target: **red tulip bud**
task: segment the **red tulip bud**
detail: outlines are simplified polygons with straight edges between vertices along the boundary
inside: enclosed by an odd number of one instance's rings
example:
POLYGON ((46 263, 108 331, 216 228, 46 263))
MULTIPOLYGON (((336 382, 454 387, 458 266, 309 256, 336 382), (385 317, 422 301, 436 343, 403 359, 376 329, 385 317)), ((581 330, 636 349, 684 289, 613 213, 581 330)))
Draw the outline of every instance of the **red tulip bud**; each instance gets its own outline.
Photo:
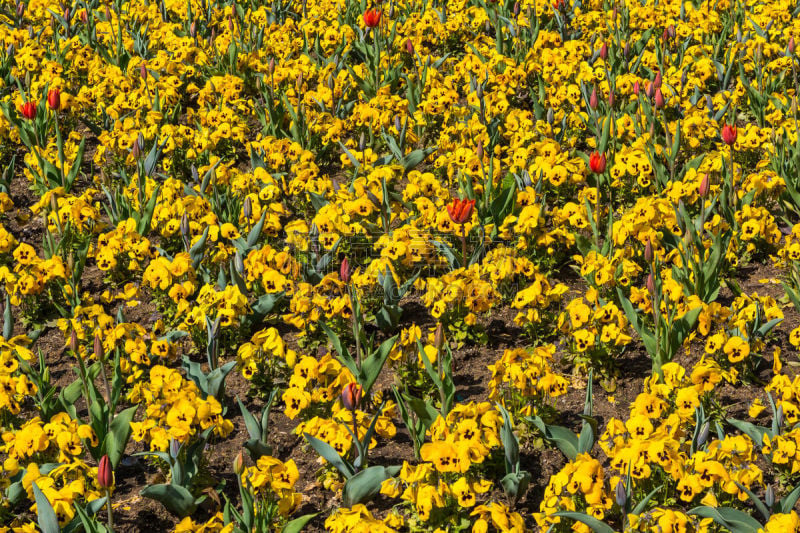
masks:
POLYGON ((647 82, 645 93, 646 97, 651 99, 654 95, 655 91, 655 87, 653 83, 651 82, 647 82))
POLYGON ((640 92, 640 85, 639 81, 636 81, 633 86, 633 90, 632 88, 633 94, 634 94, 638 96, 640 92))
POLYGON ((657 88, 655 92, 654 100, 655 106, 658 109, 664 107, 665 103, 665 99, 663 94, 660 88, 657 88))
POLYGON ((605 61, 608 57, 608 47, 606 43, 604 42, 601 47, 600 50, 599 57, 605 61))
POLYGON ((108 455, 103 455, 99 462, 98 469, 97 480, 99 487, 107 489, 113 486, 114 480, 113 470, 108 455))
POLYGON ((591 154, 589 162, 589 166, 592 172, 599 174, 604 172, 606 168, 607 162, 605 154, 601 154, 596 151, 591 154))
POLYGON ((647 278, 646 283, 646 287, 648 291, 651 295, 655 295, 655 282, 654 277, 652 272, 651 271, 647 278))
POLYGON ((653 250, 651 242, 649 238, 648 239, 645 246, 644 253, 644 258, 645 260, 648 264, 652 262, 653 258, 653 250))
POLYGON ((37 112, 37 108, 35 103, 29 101, 21 105, 19 109, 22 116, 29 120, 33 120, 36 116, 37 112))
POLYGON ((662 84, 662 75, 660 71, 656 73, 653 83, 656 88, 660 88, 662 84))
POLYGON ((349 283, 350 279, 350 266, 348 260, 346 256, 342 261, 340 267, 340 280, 344 283, 349 283))
POLYGON ((594 87, 589 100, 589 105, 592 110, 596 109, 598 105, 598 97, 596 89, 596 87, 594 87))
POLYGON ((58 110, 60 107, 60 88, 49 89, 47 97, 48 105, 51 110, 58 110))
POLYGON ((699 187, 698 192, 701 197, 704 198, 706 197, 709 191, 710 186, 709 181, 709 175, 706 173, 703 178, 699 187))
POLYGON ((721 132, 721 137, 724 143, 731 147, 736 141, 737 135, 737 127, 733 126, 727 124, 722 127, 721 132))
POLYGON ((411 40, 407 38, 406 43, 406 50, 408 54, 413 56, 415 51, 414 46, 411 40))
POLYGON ((354 412, 360 403, 363 391, 363 390, 359 384, 352 382, 344 387, 341 398, 344 408, 354 412))

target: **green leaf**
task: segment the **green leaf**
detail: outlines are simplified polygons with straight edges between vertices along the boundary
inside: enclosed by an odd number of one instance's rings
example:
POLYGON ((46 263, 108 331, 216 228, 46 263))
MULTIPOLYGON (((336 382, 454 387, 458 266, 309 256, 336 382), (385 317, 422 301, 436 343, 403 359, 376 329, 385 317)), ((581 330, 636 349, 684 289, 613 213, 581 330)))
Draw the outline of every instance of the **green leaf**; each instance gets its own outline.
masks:
POLYGON ((158 484, 145 487, 140 494, 145 497, 153 499, 160 502, 168 511, 180 517, 185 517, 193 514, 196 509, 199 502, 194 497, 189 490, 182 486, 170 484, 158 484))
POLYGON ((711 519, 719 525, 730 530, 733 533, 757 533, 763 526, 748 514, 739 510, 727 507, 721 508, 715 508, 707 506, 699 506, 689 511, 689 514, 711 519))
POLYGON ((318 513, 308 514, 292 520, 286 524, 282 530, 282 533, 300 533, 309 521, 316 517, 318 513))
POLYGON ((304 436, 315 451, 338 470, 348 479, 352 477, 355 473, 354 467, 342 458, 334 448, 327 443, 305 432, 304 436))
POLYGON ((750 437, 760 449, 763 445, 763 436, 769 433, 769 429, 764 427, 758 426, 752 423, 730 418, 732 419, 727 419, 728 423, 729 423, 750 437))
POLYGON ((342 500, 343 506, 350 507, 357 504, 367 502, 379 493, 383 482, 398 474, 400 470, 399 466, 386 467, 375 465, 367 468, 355 474, 346 481, 343 489, 342 500))
POLYGON ((644 499, 640 501, 632 511, 632 514, 637 515, 641 514, 644 510, 649 502, 663 487, 663 485, 660 485, 648 494, 644 499))
POLYGON ((555 516, 572 519, 583 523, 590 527, 595 533, 614 533, 614 529, 595 518, 582 513, 567 511, 561 511, 552 514, 555 516))
POLYGON ((51 504, 47 498, 34 481, 32 486, 34 494, 35 502, 37 506, 37 520, 42 533, 60 533, 60 528, 55 513, 51 504))
POLYGON ((503 425, 501 428, 501 441, 503 445, 506 463, 506 473, 517 472, 519 464, 519 443, 517 437, 514 435, 509 413, 502 405, 497 404, 496 408, 501 414, 503 418, 503 425))
POLYGON ((579 439, 574 433, 565 427, 553 425, 546 425, 542 419, 538 416, 526 417, 526 419, 533 423, 540 431, 544 439, 553 444, 571 461, 577 457, 578 453, 579 439))
POLYGON ((116 468, 123 456, 132 431, 131 423, 138 409, 138 404, 122 411, 115 416, 110 425, 110 430, 106 438, 106 452, 113 467, 116 468))
POLYGON ((746 493, 755 506, 757 510, 761 513, 765 520, 769 520, 771 513, 765 504, 756 494, 747 487, 743 485, 737 481, 735 481, 738 488, 746 493))
POLYGON ((375 352, 362 361, 361 371, 363 382, 360 378, 360 383, 364 390, 365 396, 369 394, 383 367, 388 357, 396 342, 398 336, 394 336, 384 341, 375 352))
POLYGON ((261 440, 261 427, 259 423, 256 419, 245 406, 237 396, 237 401, 245 423, 246 428, 251 439, 261 440))
POLYGON ((779 506, 780 512, 786 514, 790 513, 798 499, 800 498, 800 485, 799 485, 793 489, 790 494, 789 494, 779 501, 779 506))

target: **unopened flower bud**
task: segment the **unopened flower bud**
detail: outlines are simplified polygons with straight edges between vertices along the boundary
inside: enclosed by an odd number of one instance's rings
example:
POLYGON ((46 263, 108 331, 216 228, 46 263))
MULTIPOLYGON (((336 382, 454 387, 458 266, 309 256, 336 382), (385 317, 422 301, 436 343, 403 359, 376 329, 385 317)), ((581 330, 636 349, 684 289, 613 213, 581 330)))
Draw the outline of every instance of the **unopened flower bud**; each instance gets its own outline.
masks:
POLYGON ((441 349, 444 343, 444 333, 442 323, 438 321, 436 330, 434 336, 434 346, 437 350, 437 351, 441 349))
POLYGON ((608 48, 607 43, 603 42, 603 43, 600 49, 599 56, 599 57, 605 61, 608 57, 608 48))
POLYGON ((196 37, 197 29, 196 25, 196 21, 192 21, 192 23, 190 25, 189 32, 191 37, 194 38, 196 37))
POLYGON ((414 45, 410 39, 407 39, 405 45, 406 51, 408 54, 413 56, 415 51, 414 45))
POLYGON ((140 65, 140 77, 144 80, 146 80, 148 72, 147 71, 146 62, 143 61, 140 65))
POLYGON ((697 446, 699 447, 705 444, 708 438, 710 430, 710 422, 706 421, 702 426, 698 434, 697 441, 697 446))
POLYGON ((483 144, 482 140, 479 140, 476 147, 476 155, 482 162, 484 153, 483 144))
POLYGON ((624 510, 627 502, 627 495, 625 485, 623 481, 620 479, 616 486, 615 491, 615 498, 616 502, 620 508, 624 510))
POLYGON ((252 200, 249 196, 245 198, 245 199, 243 207, 243 211, 244 217, 248 220, 250 220, 252 216, 252 200))
POLYGON ((655 294, 655 283, 654 276, 652 272, 650 272, 647 278, 646 283, 646 288, 651 295, 651 296, 655 294))
POLYGON ((613 107, 615 102, 615 97, 613 89, 611 89, 610 91, 609 89, 608 102, 609 107, 613 107))
POLYGON ((398 133, 400 133, 402 128, 401 120, 399 115, 395 115, 394 120, 394 126, 398 133))
POLYGON ((787 49, 789 55, 793 55, 795 50, 795 41, 793 35, 789 40, 788 42, 787 49))
POLYGON ((349 283, 350 279, 350 268, 349 261, 346 256, 341 262, 339 276, 340 274, 340 280, 344 283, 349 283))
POLYGON ((94 350, 94 354, 97 360, 102 360, 105 354, 105 352, 102 341, 99 335, 100 334, 96 334, 94 338, 94 344, 93 348, 94 350))
POLYGON ((591 93, 589 101, 589 107, 593 110, 597 109, 598 103, 598 97, 596 87, 593 87, 592 93, 591 93))
POLYGON ((180 442, 175 439, 170 439, 169 448, 169 452, 171 457, 174 459, 178 457, 180 450, 180 442))
POLYGON ((630 54, 630 43, 628 42, 627 41, 623 49, 623 57, 627 58, 630 54))
POLYGON ((653 259, 653 250, 651 242, 649 238, 648 239, 645 245, 644 254, 644 258, 646 263, 651 263, 653 259))
POLYGON ((244 276, 245 268, 241 254, 237 249, 234 259, 234 266, 237 272, 240 276, 244 276))
POLYGON ((235 457, 233 463, 233 468, 234 472, 237 476, 241 476, 244 470, 244 455, 241 449, 235 457))
POLYGON ((350 411, 354 411, 360 403, 363 392, 362 386, 354 382, 350 382, 344 387, 341 398, 343 406, 350 411))
POLYGON ((74 329, 71 331, 70 338, 70 349, 73 353, 77 355, 78 353, 78 341, 76 332, 74 329))
POLYGON ((639 81, 636 81, 633 86, 632 92, 637 96, 639 95, 640 91, 640 85, 639 81))
POLYGON ((180 224, 180 228, 181 234, 184 238, 190 238, 190 227, 188 217, 186 213, 184 213, 181 218, 180 224))
POLYGON ((660 88, 662 84, 662 72, 658 71, 655 76, 653 83, 654 87, 656 88, 660 88))
POLYGON ((775 502, 775 495, 774 488, 772 484, 767 486, 765 494, 765 500, 766 506, 771 510, 775 502))
POLYGON ((99 488, 108 489, 114 485, 114 478, 112 466, 108 455, 103 455, 100 460, 98 467, 97 481, 99 488))
POLYGON ((657 88, 655 92, 654 101, 655 106, 658 110, 659 109, 663 108, 665 104, 665 99, 663 93, 660 88, 657 88))
POLYGON ((546 118, 547 123, 552 125, 554 121, 554 111, 552 107, 549 107, 547 111, 546 118))
POLYGON ((274 73, 275 69, 275 61, 274 57, 271 57, 268 63, 268 72, 271 76, 274 73))
POLYGON ((709 181, 709 175, 706 173, 701 181, 698 191, 699 195, 704 199, 708 194, 710 186, 709 181))
POLYGON ((653 83, 648 81, 646 87, 645 94, 647 98, 651 98, 654 96, 655 92, 655 87, 653 83))

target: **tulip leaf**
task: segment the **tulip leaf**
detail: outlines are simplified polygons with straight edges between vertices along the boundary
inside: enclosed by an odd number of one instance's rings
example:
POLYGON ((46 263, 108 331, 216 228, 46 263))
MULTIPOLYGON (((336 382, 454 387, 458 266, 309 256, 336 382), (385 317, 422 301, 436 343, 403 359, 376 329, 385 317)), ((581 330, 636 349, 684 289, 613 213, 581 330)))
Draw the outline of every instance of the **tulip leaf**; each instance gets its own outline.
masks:
POLYGON ((526 417, 526 419, 535 425, 540 431, 544 439, 553 444, 571 461, 575 459, 578 455, 579 439, 572 431, 565 427, 553 425, 546 425, 542 419, 538 416, 526 417))
POLYGON ((37 520, 42 533, 59 533, 60 529, 58 521, 52 505, 44 494, 39 488, 35 481, 32 485, 35 501, 37 508, 37 520))
POLYGON ((650 492, 645 498, 640 501, 632 511, 632 514, 637 515, 641 514, 645 509, 650 500, 663 488, 663 485, 660 485, 650 492))
POLYGON ((565 518, 569 518, 583 523, 591 528, 596 533, 614 533, 614 529, 597 519, 583 513, 567 511, 555 512, 552 516, 556 516, 565 518))
POLYGON ((106 435, 105 450, 113 468, 117 467, 124 454, 126 446, 130 437, 132 430, 131 423, 138 409, 138 404, 122 411, 115 416, 110 425, 110 432, 106 435))
POLYGON ((729 530, 733 533, 755 533, 762 529, 762 525, 748 514, 742 511, 729 507, 715 508, 708 506, 700 506, 690 510, 688 514, 699 516, 705 518, 710 518, 719 525, 729 530))
POLYGON ((180 517, 185 517, 193 514, 196 509, 198 504, 201 503, 204 497, 196 500, 189 490, 183 486, 171 484, 157 484, 145 487, 140 494, 145 497, 153 499, 160 502, 168 511, 180 517))
POLYGON ((786 496, 780 500, 779 504, 779 508, 780 512, 786 514, 790 513, 796 503, 800 497, 800 485, 798 485, 786 496))
POLYGON ((750 437, 756 445, 760 448, 763 446, 763 436, 768 434, 770 430, 764 427, 758 426, 749 422, 739 420, 730 418, 726 421, 750 437))
POLYGON ((285 525, 282 530, 282 533, 300 533, 306 525, 310 521, 317 516, 318 512, 313 514, 308 514, 292 520, 285 525))
POLYGON ((376 465, 367 468, 355 474, 346 481, 343 488, 342 501, 344 506, 348 507, 369 501, 380 492, 381 486, 384 481, 398 474, 400 470, 400 466, 383 467, 385 466, 376 465))
POLYGON ((341 457, 335 449, 327 443, 307 433, 304 433, 305 438, 318 454, 331 464, 348 479, 356 473, 353 467, 341 457))

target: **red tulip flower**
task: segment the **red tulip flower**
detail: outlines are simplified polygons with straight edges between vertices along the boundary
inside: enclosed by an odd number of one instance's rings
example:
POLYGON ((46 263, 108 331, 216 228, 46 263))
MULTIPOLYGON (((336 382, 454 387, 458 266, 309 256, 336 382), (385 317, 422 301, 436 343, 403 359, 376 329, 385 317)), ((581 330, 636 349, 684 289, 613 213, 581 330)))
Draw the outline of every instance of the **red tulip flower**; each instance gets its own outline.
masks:
POLYGON ((348 283, 350 280, 350 268, 349 261, 346 256, 341 262, 339 276, 340 274, 340 280, 344 283, 348 283))
POLYGON ((364 12, 363 18, 365 25, 369 28, 373 28, 378 26, 380 22, 381 15, 381 11, 377 9, 369 9, 364 12))
POLYGON ((343 405, 347 410, 353 411, 359 406, 363 392, 362 387, 356 383, 352 382, 345 386, 342 392, 342 396, 341 396, 343 405))
POLYGON ((448 213, 452 221, 457 224, 465 224, 471 217, 475 202, 475 200, 470 200, 454 199, 452 203, 447 206, 448 213))
POLYGON ((107 489, 113 485, 113 470, 108 456, 104 455, 99 462, 97 479, 99 487, 107 489))
POLYGON ((601 154, 595 151, 591 154, 589 162, 589 166, 592 172, 599 174, 604 172, 606 168, 607 162, 605 154, 601 154))
POLYGON ((727 124, 722 127, 721 132, 721 136, 724 143, 731 146, 735 143, 737 136, 737 129, 735 126, 727 125, 727 124))
POLYGON ((60 107, 60 88, 55 88, 48 91, 47 99, 48 105, 51 110, 58 110, 60 107))
POLYGON ((19 109, 20 112, 23 117, 29 120, 33 120, 36 116, 37 111, 36 104, 29 101, 21 105, 19 109))

